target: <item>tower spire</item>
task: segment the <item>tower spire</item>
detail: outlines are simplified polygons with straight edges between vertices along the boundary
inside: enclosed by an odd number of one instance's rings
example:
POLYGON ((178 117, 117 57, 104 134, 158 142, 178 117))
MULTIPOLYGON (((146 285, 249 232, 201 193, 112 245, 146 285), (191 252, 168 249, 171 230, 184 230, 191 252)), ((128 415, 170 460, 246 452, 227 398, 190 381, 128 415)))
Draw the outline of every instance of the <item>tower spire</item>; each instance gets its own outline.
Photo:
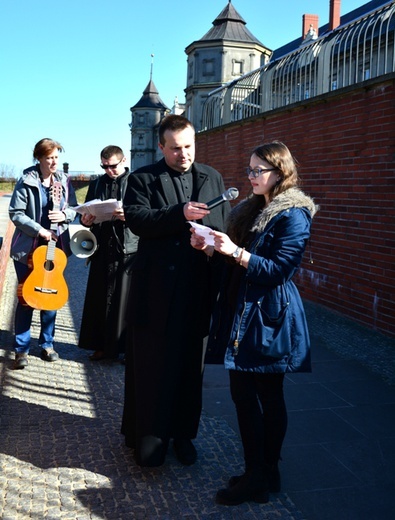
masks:
POLYGON ((151 53, 151 61, 150 76, 150 81, 152 81, 153 73, 153 69, 154 55, 155 54, 151 53))

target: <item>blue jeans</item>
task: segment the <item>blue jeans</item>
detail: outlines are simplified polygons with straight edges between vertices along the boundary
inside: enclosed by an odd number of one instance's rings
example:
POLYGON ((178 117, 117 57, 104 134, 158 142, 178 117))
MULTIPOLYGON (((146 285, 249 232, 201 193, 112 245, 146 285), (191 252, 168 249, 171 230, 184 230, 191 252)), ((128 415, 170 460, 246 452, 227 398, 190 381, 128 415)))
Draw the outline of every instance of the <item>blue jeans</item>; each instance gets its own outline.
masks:
MULTIPOLYGON (((17 353, 28 353, 30 348, 31 332, 31 325, 34 309, 28 306, 22 304, 18 301, 15 313, 15 320, 14 325, 15 331, 14 348, 17 353)), ((56 311, 40 311, 40 322, 41 324, 39 340, 39 346, 44 349, 53 348, 53 342, 55 330, 56 311)), ((14 260, 14 266, 19 284, 24 280, 29 271, 28 265, 14 260)))

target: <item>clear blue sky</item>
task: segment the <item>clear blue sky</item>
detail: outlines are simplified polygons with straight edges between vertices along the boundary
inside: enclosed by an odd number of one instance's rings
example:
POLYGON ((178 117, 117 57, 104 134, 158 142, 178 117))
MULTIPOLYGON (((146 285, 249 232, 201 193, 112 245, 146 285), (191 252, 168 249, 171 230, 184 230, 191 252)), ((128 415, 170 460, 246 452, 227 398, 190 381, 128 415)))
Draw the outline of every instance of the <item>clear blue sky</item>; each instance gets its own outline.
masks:
MULTIPOLYGON (((150 77, 151 54, 154 54, 153 79, 162 100, 171 109, 176 96, 183 103, 187 68, 185 49, 193 41, 201 39, 212 26, 213 21, 227 4, 227 0, 200 0, 196 3, 177 0, 57 0, 1 0, 1 15, 2 20, 0 63, 1 76, 0 101, 0 167, 14 168, 16 177, 25 168, 33 164, 32 151, 35 143, 45 136, 61 141, 65 149, 60 162, 69 162, 71 170, 99 172, 100 150, 109 143, 122 146, 129 163, 130 153, 130 109, 141 97, 150 77)), ((317 14, 320 27, 328 22, 330 0, 232 0, 233 5, 247 23, 247 27, 257 39, 273 51, 302 35, 302 14, 317 14)), ((366 3, 362 0, 341 0, 341 14, 345 14, 366 3)))

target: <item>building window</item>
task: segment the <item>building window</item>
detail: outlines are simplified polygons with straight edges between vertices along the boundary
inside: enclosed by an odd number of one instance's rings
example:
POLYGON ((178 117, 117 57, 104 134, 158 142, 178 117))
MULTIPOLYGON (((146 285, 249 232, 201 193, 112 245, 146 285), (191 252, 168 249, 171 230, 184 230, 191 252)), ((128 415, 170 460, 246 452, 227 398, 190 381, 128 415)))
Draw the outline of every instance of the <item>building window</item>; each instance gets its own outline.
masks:
POLYGON ((203 62, 203 76, 213 76, 215 73, 215 60, 213 59, 204 59, 203 62))
POLYGON ((143 145, 144 143, 144 134, 138 134, 138 143, 139 145, 143 145))
POLYGON ((244 71, 244 60, 232 60, 232 75, 236 76, 240 76, 243 75, 244 71))

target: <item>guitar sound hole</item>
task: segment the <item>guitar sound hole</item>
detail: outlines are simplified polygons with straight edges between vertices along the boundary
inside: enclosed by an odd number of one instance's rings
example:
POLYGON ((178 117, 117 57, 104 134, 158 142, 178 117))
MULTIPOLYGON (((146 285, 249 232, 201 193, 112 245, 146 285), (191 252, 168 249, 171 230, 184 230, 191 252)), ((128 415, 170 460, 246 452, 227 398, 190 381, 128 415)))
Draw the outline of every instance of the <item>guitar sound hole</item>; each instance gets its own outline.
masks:
POLYGON ((53 261, 47 260, 44 265, 44 269, 47 271, 52 271, 54 269, 54 265, 53 261))

